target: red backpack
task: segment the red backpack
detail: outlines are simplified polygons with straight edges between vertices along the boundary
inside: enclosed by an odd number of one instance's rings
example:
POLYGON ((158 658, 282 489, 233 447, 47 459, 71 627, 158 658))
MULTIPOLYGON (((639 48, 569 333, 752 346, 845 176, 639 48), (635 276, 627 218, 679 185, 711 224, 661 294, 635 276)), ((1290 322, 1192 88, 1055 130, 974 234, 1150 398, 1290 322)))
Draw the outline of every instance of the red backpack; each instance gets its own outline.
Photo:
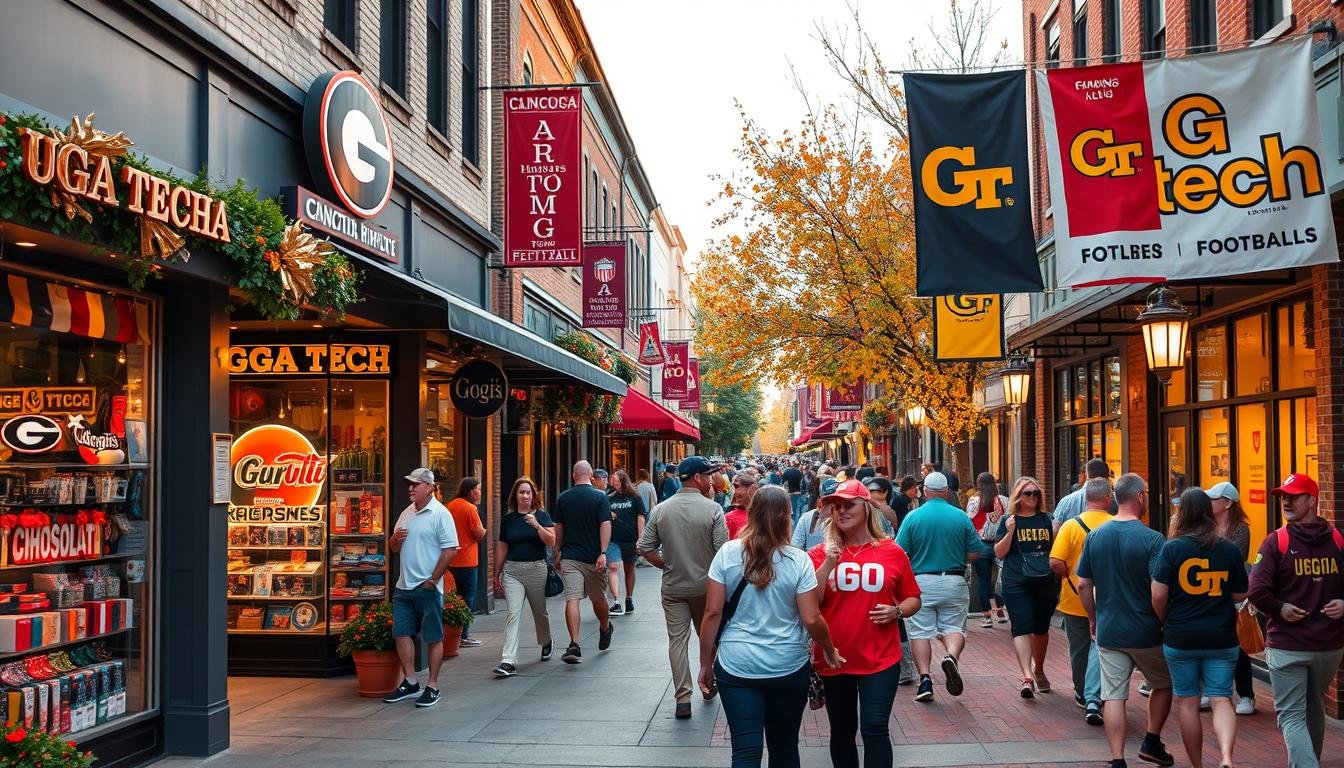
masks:
MULTIPOLYGON (((1286 525, 1276 530, 1277 548, 1281 555, 1288 553, 1289 545, 1289 533, 1286 525)), ((1344 534, 1337 528, 1332 528, 1332 537, 1337 548, 1344 554, 1344 534)))

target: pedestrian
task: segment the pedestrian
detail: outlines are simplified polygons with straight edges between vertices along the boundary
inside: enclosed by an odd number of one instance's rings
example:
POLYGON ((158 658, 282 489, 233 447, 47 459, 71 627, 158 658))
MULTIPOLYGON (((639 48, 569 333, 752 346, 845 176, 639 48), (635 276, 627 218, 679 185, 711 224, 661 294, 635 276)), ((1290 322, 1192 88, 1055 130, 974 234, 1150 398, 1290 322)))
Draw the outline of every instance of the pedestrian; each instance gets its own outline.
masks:
MULTIPOLYGON (((1250 549, 1250 531, 1247 517, 1239 502, 1239 492, 1230 482, 1220 482, 1215 484, 1206 492, 1211 502, 1218 536, 1233 543, 1241 553, 1244 569, 1249 575, 1250 549)), ((1250 715, 1255 712, 1255 703, 1251 659, 1238 644, 1238 657, 1234 679, 1236 696, 1235 711, 1238 716, 1250 715)), ((1206 697, 1199 702, 1202 710, 1210 707, 1206 697)))
POLYGON ((650 479, 650 473, 648 469, 641 468, 637 470, 636 477, 637 481, 636 490, 644 504, 646 512, 654 507, 658 502, 658 496, 657 491, 650 479))
POLYGON ((1009 617, 1014 646, 1022 675, 1019 693, 1022 698, 1031 699, 1037 692, 1044 693, 1052 690, 1043 666, 1048 648, 1050 623, 1059 599, 1060 581, 1050 567, 1049 558, 1054 533, 1052 521, 1043 504, 1040 484, 1032 477, 1021 477, 1014 485, 1005 514, 999 521, 994 553, 1001 561, 1003 598, 1009 617))
POLYGON ((851 480, 841 484, 821 502, 832 506, 832 515, 826 526, 826 541, 809 551, 821 595, 821 610, 838 646, 848 654, 839 668, 823 664, 821 649, 814 649, 814 662, 822 679, 831 734, 829 748, 832 764, 838 768, 856 768, 859 764, 855 736, 860 734, 864 745, 864 764, 867 768, 890 767, 893 761, 889 722, 900 675, 902 648, 899 626, 903 616, 920 611, 920 591, 905 552, 881 529, 880 514, 862 481, 851 480))
POLYGON ((665 501, 675 495, 681 489, 681 484, 677 478, 677 466, 673 464, 668 464, 664 470, 664 477, 658 499, 659 502, 665 501))
POLYGON ((748 518, 747 510, 751 500, 757 491, 759 478, 753 470, 746 470, 741 473, 737 473, 732 482, 733 490, 729 505, 724 517, 729 539, 736 539, 747 524, 748 518))
MULTIPOLYGON (((976 478, 977 493, 968 500, 966 511, 981 540, 987 546, 992 548, 997 541, 999 522, 1008 507, 1009 499, 999 493, 997 481, 992 473, 982 472, 976 478)), ((981 628, 993 628, 995 616, 1001 624, 1007 621, 1002 597, 994 589, 998 569, 994 558, 983 557, 975 560, 972 565, 976 579, 978 606, 982 616, 981 628)))
POLYGON ((595 468, 593 472, 591 481, 594 488, 607 494, 610 494, 609 475, 608 470, 601 468, 595 468))
POLYGON ((917 506, 919 494, 922 490, 921 482, 908 474, 900 480, 898 491, 893 497, 892 506, 897 518, 897 529, 905 518, 917 506))
POLYGON ((839 484, 834 478, 824 477, 819 486, 819 494, 817 507, 806 512, 801 516, 794 527, 791 539, 791 544, 805 551, 809 551, 824 540, 824 523, 829 519, 830 509, 820 503, 820 498, 833 493, 839 484))
MULTIPOLYGON (((1108 479, 1110 475, 1109 465, 1102 459, 1094 458, 1086 462, 1083 473, 1085 476, 1079 486, 1061 499, 1056 506, 1053 515, 1054 527, 1057 532, 1064 522, 1082 513, 1086 506, 1086 500, 1084 491, 1086 480, 1095 478, 1108 479)), ((1116 512, 1114 506, 1111 511, 1116 512)))
POLYGON ((383 702, 392 703, 415 697, 417 707, 433 707, 439 699, 438 677, 443 656, 443 629, 442 616, 444 601, 443 576, 458 548, 456 529, 451 514, 434 496, 436 486, 433 471, 420 467, 405 476, 410 503, 399 515, 389 542, 389 550, 399 554, 400 572, 392 597, 394 643, 401 666, 402 678, 396 688, 384 698, 383 702), (429 663, 427 685, 421 690, 416 676, 414 636, 419 633, 425 645, 429 663))
POLYGON ((1237 727, 1232 695, 1239 643, 1236 628, 1237 603, 1245 599, 1248 588, 1243 557, 1234 543, 1218 537, 1211 501, 1202 489, 1193 487, 1182 492, 1180 522, 1174 537, 1163 546, 1157 570, 1152 574, 1151 597, 1154 610, 1163 624, 1163 651, 1170 673, 1182 740, 1193 768, 1203 768, 1203 732, 1200 717, 1200 690, 1211 702, 1213 726, 1221 755, 1220 766, 1232 766, 1237 727))
POLYGON ((873 477, 876 473, 870 462, 864 461, 860 465, 854 472, 854 478, 864 482, 869 478, 873 477))
POLYGON ((722 508, 726 511, 730 505, 733 493, 730 480, 720 467, 714 477, 714 487, 713 500, 722 508))
POLYGON ((812 666, 808 643, 809 636, 820 649, 825 663, 834 669, 845 662, 833 644, 828 625, 822 617, 813 564, 806 553, 787 544, 792 512, 790 493, 769 486, 753 496, 748 509, 748 524, 740 539, 728 541, 714 556, 708 574, 705 613, 700 641, 699 685, 704 696, 719 688, 733 746, 732 766, 761 766, 763 744, 768 746, 771 766, 799 766, 798 741, 812 666))
POLYGON ((1325 727, 1323 699, 1344 654, 1344 578, 1340 567, 1344 562, 1344 536, 1318 513, 1318 484, 1310 476, 1293 472, 1273 492, 1280 499, 1285 525, 1268 535, 1260 546, 1250 578, 1250 601, 1268 620, 1265 656, 1273 689, 1279 730, 1283 733, 1290 768, 1317 768, 1322 753, 1325 727))
POLYGON ((889 480, 873 475, 861 480, 869 492, 871 501, 878 509, 881 515, 880 519, 884 532, 890 537, 894 537, 899 523, 895 510, 888 503, 891 496, 892 487, 889 480))
POLYGON ((556 499, 553 518, 555 533, 555 566, 564 583, 565 617, 570 642, 561 660, 572 665, 583 662, 579 641, 580 617, 580 602, 585 596, 591 601, 594 613, 599 623, 599 650, 604 651, 610 646, 614 625, 610 622, 609 609, 605 599, 606 550, 610 542, 611 526, 610 503, 605 493, 595 487, 592 481, 594 471, 588 461, 578 461, 572 471, 573 485, 556 499))
POLYGON ((930 670, 933 638, 941 636, 945 650, 941 665, 949 695, 959 696, 964 688, 958 667, 958 660, 965 645, 965 623, 970 593, 965 577, 966 564, 988 553, 966 514, 948 502, 949 489, 947 476, 934 470, 924 478, 926 501, 904 519, 897 536, 897 542, 908 555, 923 600, 918 612, 908 618, 908 626, 919 682, 915 700, 926 703, 934 700, 930 670))
POLYGON ((1080 599, 1087 613, 1098 648, 1105 731, 1112 755, 1111 768, 1127 768, 1124 752, 1126 722, 1125 711, 1133 669, 1138 668, 1150 686, 1146 731, 1138 753, 1140 759, 1165 767, 1175 763, 1159 736, 1170 712, 1172 697, 1170 676, 1163 652, 1161 623, 1152 605, 1151 578, 1158 565, 1165 539, 1144 522, 1149 498, 1147 483, 1138 474, 1126 473, 1117 480, 1114 491, 1118 507, 1113 521, 1088 534, 1078 566, 1080 599))
POLYGON ((634 611, 633 592, 636 580, 636 545, 646 525, 647 512, 642 498, 625 470, 618 470, 613 477, 613 491, 609 498, 611 513, 611 541, 607 550, 608 585, 613 599, 609 612, 613 615, 623 615, 634 611), (622 571, 624 575, 625 599, 623 606, 620 600, 619 593, 622 571))
POLYGON ((492 673, 500 678, 515 675, 518 658, 519 631, 524 601, 530 606, 534 622, 537 642, 541 649, 540 661, 551 659, 553 649, 546 603, 545 586, 547 578, 546 548, 555 544, 555 532, 551 518, 544 509, 541 494, 531 477, 521 476, 513 484, 506 505, 506 512, 500 522, 500 535, 495 549, 493 582, 496 593, 504 595, 508 610, 501 661, 492 673))
POLYGON ((662 569, 661 596, 669 642, 668 651, 676 697, 675 718, 690 719, 692 693, 688 649, 692 626, 699 635, 704 614, 709 566, 716 553, 728 539, 723 509, 710 498, 717 467, 702 456, 694 455, 682 460, 676 469, 682 487, 672 498, 660 503, 653 511, 636 548, 654 566, 662 569))
POLYGON ((805 480, 805 475, 799 467, 798 461, 795 459, 790 461, 789 466, 783 471, 782 476, 785 488, 789 496, 791 508, 791 518, 794 524, 807 508, 807 503, 805 480))
MULTIPOLYGON (((465 477, 459 484, 456 495, 448 504, 447 508, 454 521, 459 548, 450 564, 449 570, 453 577, 458 595, 462 597, 468 607, 474 610, 478 588, 479 542, 486 536, 486 530, 482 524, 478 511, 481 495, 480 481, 473 477, 465 477)), ((460 643, 461 647, 480 647, 481 641, 468 636, 468 626, 463 626, 460 643)))
POLYGON ((1063 626, 1069 646, 1070 661, 1075 703, 1084 710, 1084 721, 1097 727, 1104 723, 1100 693, 1100 672, 1097 647, 1086 611, 1081 603, 1076 575, 1086 537, 1092 531, 1112 521, 1110 509, 1113 494, 1110 482, 1095 477, 1085 484, 1086 507, 1083 513, 1063 524, 1056 535, 1050 554, 1050 564, 1053 571, 1061 577, 1063 584, 1057 609, 1063 619, 1063 626))

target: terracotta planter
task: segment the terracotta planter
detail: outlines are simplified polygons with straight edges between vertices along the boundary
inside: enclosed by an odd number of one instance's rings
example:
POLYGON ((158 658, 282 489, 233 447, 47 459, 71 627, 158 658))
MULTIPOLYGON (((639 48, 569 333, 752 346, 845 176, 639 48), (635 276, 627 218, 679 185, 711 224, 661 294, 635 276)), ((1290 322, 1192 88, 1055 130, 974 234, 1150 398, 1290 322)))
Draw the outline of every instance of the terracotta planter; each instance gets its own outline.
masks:
POLYGON ((358 692, 361 697, 381 698, 397 687, 401 678, 401 665, 395 650, 381 651, 357 650, 352 653, 356 671, 358 692))
POLYGON ((443 654, 445 658, 458 656, 459 652, 463 627, 444 624, 444 641, 443 654))

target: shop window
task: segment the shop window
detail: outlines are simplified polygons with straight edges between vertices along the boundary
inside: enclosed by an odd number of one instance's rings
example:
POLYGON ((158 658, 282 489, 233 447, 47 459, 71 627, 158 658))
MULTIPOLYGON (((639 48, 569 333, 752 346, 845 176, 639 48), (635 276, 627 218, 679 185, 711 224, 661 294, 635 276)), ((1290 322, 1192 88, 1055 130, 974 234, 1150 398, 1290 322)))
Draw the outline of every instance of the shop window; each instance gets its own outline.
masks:
POLYGON ((1112 473, 1117 477, 1122 473, 1123 460, 1122 447, 1122 432, 1118 421, 1109 421, 1104 423, 1104 440, 1101 454, 1109 466, 1112 473))
MULTIPOLYGON (((1171 378, 1165 388, 1165 404, 1169 406, 1187 404, 1187 396, 1188 379, 1186 368, 1183 367, 1172 372, 1171 378)), ((1190 358, 1191 352, 1187 348, 1186 356, 1190 358)))
POLYGON ((1069 369, 1065 368, 1057 371, 1057 377, 1055 417, 1057 421, 1067 421, 1072 417, 1071 400, 1071 381, 1069 369))
POLYGON ((1303 472, 1315 478, 1320 478, 1319 471, 1316 416, 1316 401, 1313 396, 1279 401, 1277 430, 1279 441, 1278 451, 1279 471, 1275 476, 1285 476, 1291 472, 1303 472))
POLYGON ((1084 365, 1074 366, 1074 384, 1073 419, 1086 418, 1089 414, 1087 409, 1088 403, 1088 380, 1087 367, 1084 365))
POLYGON ((1198 449, 1196 471, 1199 477, 1199 486, 1206 488, 1220 481, 1231 481, 1231 451, 1229 429, 1229 417, 1227 408, 1214 408, 1198 411, 1198 449))
POLYGON ((1095 360, 1089 363, 1089 385, 1090 415, 1100 415, 1102 411, 1103 394, 1102 389, 1101 361, 1095 360))
POLYGON ((407 55, 407 0, 381 0, 380 27, 380 77, 383 83, 404 98, 407 91, 406 63, 407 55))
POLYGON ((1196 376, 1196 401, 1203 402, 1226 399, 1228 395, 1228 367, 1225 326, 1218 324, 1198 330, 1195 336, 1196 376))
POLYGON ((1315 387, 1315 350, 1313 321, 1310 304, 1303 299, 1278 306, 1276 311, 1277 321, 1277 338, 1276 353, 1278 389, 1283 390, 1311 387, 1315 387))
POLYGON ((426 433, 428 465, 435 474, 441 501, 446 502, 454 496, 461 478, 458 468, 455 437, 456 431, 455 412, 449 394, 447 380, 439 380, 429 386, 426 407, 427 424, 426 433))
POLYGON ((427 122, 445 138, 448 133, 448 35, 447 10, 448 0, 427 0, 426 11, 426 34, 427 122))
POLYGON ((1233 323, 1236 369, 1236 395, 1268 394, 1271 390, 1268 322, 1269 318, 1267 311, 1252 315, 1239 318, 1233 323))
POLYGON ((480 36, 478 3, 474 0, 463 0, 462 5, 462 152, 464 159, 477 166, 480 162, 480 113, 479 40, 480 36))
POLYGON ((1267 533, 1268 512, 1269 466, 1268 458, 1272 449, 1267 433, 1267 403, 1257 403, 1238 406, 1236 410, 1236 471, 1235 484, 1240 493, 1242 507, 1248 518, 1252 543, 1262 541, 1267 533))
POLYGON ((1086 462, 1093 458, 1103 458, 1118 475, 1122 471, 1124 460, 1122 449, 1123 435, 1120 417, 1124 411, 1119 356, 1109 355, 1058 369, 1054 374, 1056 383, 1055 404, 1057 452, 1055 498, 1065 495, 1075 483, 1086 462))
POLYGON ((1187 457, 1188 430, 1184 424, 1167 425, 1166 432, 1168 483, 1168 498, 1173 506, 1177 504, 1180 495, 1191 482, 1190 474, 1186 465, 1187 457))
POLYGON ((1106 400, 1105 415, 1118 415, 1122 412, 1123 392, 1119 356, 1105 358, 1104 365, 1106 388, 1106 400))
POLYGON ((356 40, 356 25, 358 12, 356 0, 324 0, 324 27, 352 52, 357 51, 356 40))

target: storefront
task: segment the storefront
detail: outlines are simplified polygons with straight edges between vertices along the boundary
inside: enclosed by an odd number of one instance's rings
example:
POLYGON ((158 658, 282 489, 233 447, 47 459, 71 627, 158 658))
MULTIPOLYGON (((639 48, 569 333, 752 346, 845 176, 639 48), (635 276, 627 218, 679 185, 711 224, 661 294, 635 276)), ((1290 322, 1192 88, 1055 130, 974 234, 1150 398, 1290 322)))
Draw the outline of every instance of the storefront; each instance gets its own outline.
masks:
POLYGON ((647 470, 656 483, 655 445, 659 459, 665 463, 678 461, 686 455, 684 447, 680 451, 674 446, 698 442, 700 438, 700 430, 684 417, 663 407, 646 395, 634 389, 630 389, 621 405, 619 417, 611 427, 607 438, 608 448, 605 457, 610 470, 625 469, 633 481, 637 481, 637 472, 641 469, 647 470))

